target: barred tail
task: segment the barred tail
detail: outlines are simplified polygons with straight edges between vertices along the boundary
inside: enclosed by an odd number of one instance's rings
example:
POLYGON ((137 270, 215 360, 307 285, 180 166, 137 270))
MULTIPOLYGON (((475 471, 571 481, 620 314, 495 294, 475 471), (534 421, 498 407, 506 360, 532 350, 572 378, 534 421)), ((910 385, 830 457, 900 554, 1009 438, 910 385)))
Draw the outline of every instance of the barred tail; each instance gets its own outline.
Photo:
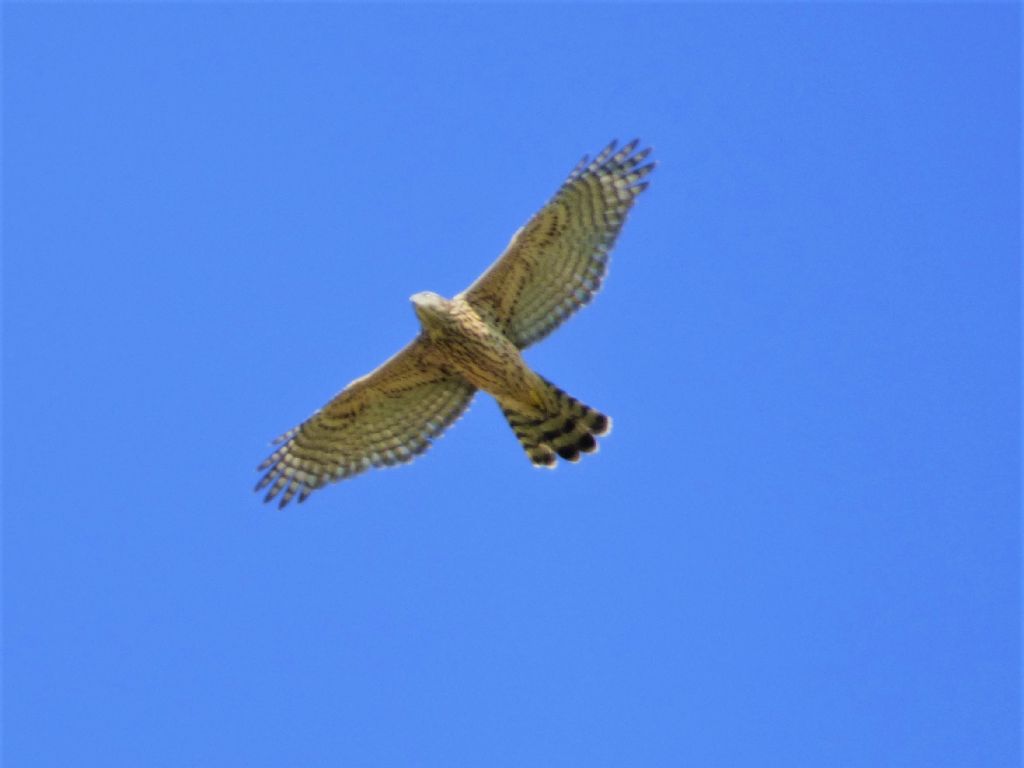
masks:
POLYGON ((554 385, 542 379, 543 385, 548 388, 539 399, 546 405, 527 409, 518 403, 499 400, 503 413, 534 465, 553 468, 556 462, 556 454, 567 461, 578 462, 581 453, 591 453, 597 450, 596 437, 609 433, 612 419, 576 400, 554 385))

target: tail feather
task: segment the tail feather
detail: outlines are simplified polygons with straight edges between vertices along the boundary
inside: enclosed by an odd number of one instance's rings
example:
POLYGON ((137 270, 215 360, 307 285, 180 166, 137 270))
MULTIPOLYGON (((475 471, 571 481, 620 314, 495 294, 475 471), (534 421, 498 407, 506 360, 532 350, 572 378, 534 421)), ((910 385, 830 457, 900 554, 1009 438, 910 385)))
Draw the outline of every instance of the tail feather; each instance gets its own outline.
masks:
POLYGON ((602 413, 580 402, 546 380, 542 380, 547 389, 539 400, 546 404, 542 407, 527 409, 513 402, 498 401, 507 420, 534 465, 551 468, 556 464, 556 455, 567 461, 577 462, 581 453, 592 453, 599 449, 595 437, 609 433, 611 426, 611 419, 602 413))

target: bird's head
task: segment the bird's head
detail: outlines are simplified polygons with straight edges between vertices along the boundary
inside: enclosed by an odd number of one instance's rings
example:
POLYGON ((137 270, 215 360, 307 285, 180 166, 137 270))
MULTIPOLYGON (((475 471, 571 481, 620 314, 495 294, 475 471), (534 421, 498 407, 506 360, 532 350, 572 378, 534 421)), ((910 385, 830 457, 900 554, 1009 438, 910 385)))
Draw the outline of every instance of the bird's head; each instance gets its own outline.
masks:
POLYGON ((429 291, 423 291, 415 294, 410 297, 414 310, 425 330, 439 329, 445 326, 449 318, 449 301, 437 294, 429 291))

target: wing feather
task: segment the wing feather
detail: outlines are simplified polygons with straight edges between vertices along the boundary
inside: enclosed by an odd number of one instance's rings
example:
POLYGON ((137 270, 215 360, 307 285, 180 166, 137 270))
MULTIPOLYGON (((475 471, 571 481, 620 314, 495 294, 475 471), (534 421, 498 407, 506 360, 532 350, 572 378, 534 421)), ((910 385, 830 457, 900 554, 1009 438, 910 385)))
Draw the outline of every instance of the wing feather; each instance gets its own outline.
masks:
POLYGON ((277 438, 273 443, 280 446, 257 468, 265 473, 255 487, 257 491, 267 488, 266 502, 280 495, 279 506, 283 508, 296 494, 300 503, 313 491, 328 483, 351 477, 375 466, 388 466, 409 461, 427 450, 433 438, 437 437, 466 410, 476 389, 459 376, 451 374, 440 364, 429 341, 420 336, 371 373, 354 381, 306 421, 277 438))
POLYGON ((634 140, 617 151, 614 140, 592 160, 585 156, 573 170, 553 198, 514 235, 505 251, 491 267, 463 293, 464 297, 521 348, 540 340, 591 299, 599 289, 606 273, 608 255, 636 198, 649 184, 643 180, 655 166, 654 162, 644 164, 652 148, 636 151, 639 142, 634 140))

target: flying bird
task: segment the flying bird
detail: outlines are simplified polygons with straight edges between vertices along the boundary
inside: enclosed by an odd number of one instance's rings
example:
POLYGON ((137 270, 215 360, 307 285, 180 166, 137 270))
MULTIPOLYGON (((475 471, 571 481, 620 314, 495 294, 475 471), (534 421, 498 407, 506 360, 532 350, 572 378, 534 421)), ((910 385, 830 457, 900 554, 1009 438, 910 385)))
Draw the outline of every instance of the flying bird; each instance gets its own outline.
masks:
POLYGON ((265 502, 279 496, 281 509, 296 495, 299 502, 328 483, 355 476, 369 468, 404 463, 425 452, 434 440, 465 411, 478 388, 494 396, 533 465, 554 468, 557 456, 572 462, 597 449, 596 437, 608 433, 612 419, 573 398, 532 370, 523 359, 520 351, 543 338, 592 298, 602 284, 610 251, 637 196, 649 185, 644 179, 656 165, 646 161, 652 149, 637 150, 637 139, 616 151, 615 140, 591 160, 585 155, 550 201, 514 234, 503 254, 467 289, 450 300, 431 292, 419 292, 410 298, 422 328, 418 336, 376 370, 355 380, 306 421, 277 438, 274 451, 257 469, 264 473, 255 490, 267 489, 265 502))

